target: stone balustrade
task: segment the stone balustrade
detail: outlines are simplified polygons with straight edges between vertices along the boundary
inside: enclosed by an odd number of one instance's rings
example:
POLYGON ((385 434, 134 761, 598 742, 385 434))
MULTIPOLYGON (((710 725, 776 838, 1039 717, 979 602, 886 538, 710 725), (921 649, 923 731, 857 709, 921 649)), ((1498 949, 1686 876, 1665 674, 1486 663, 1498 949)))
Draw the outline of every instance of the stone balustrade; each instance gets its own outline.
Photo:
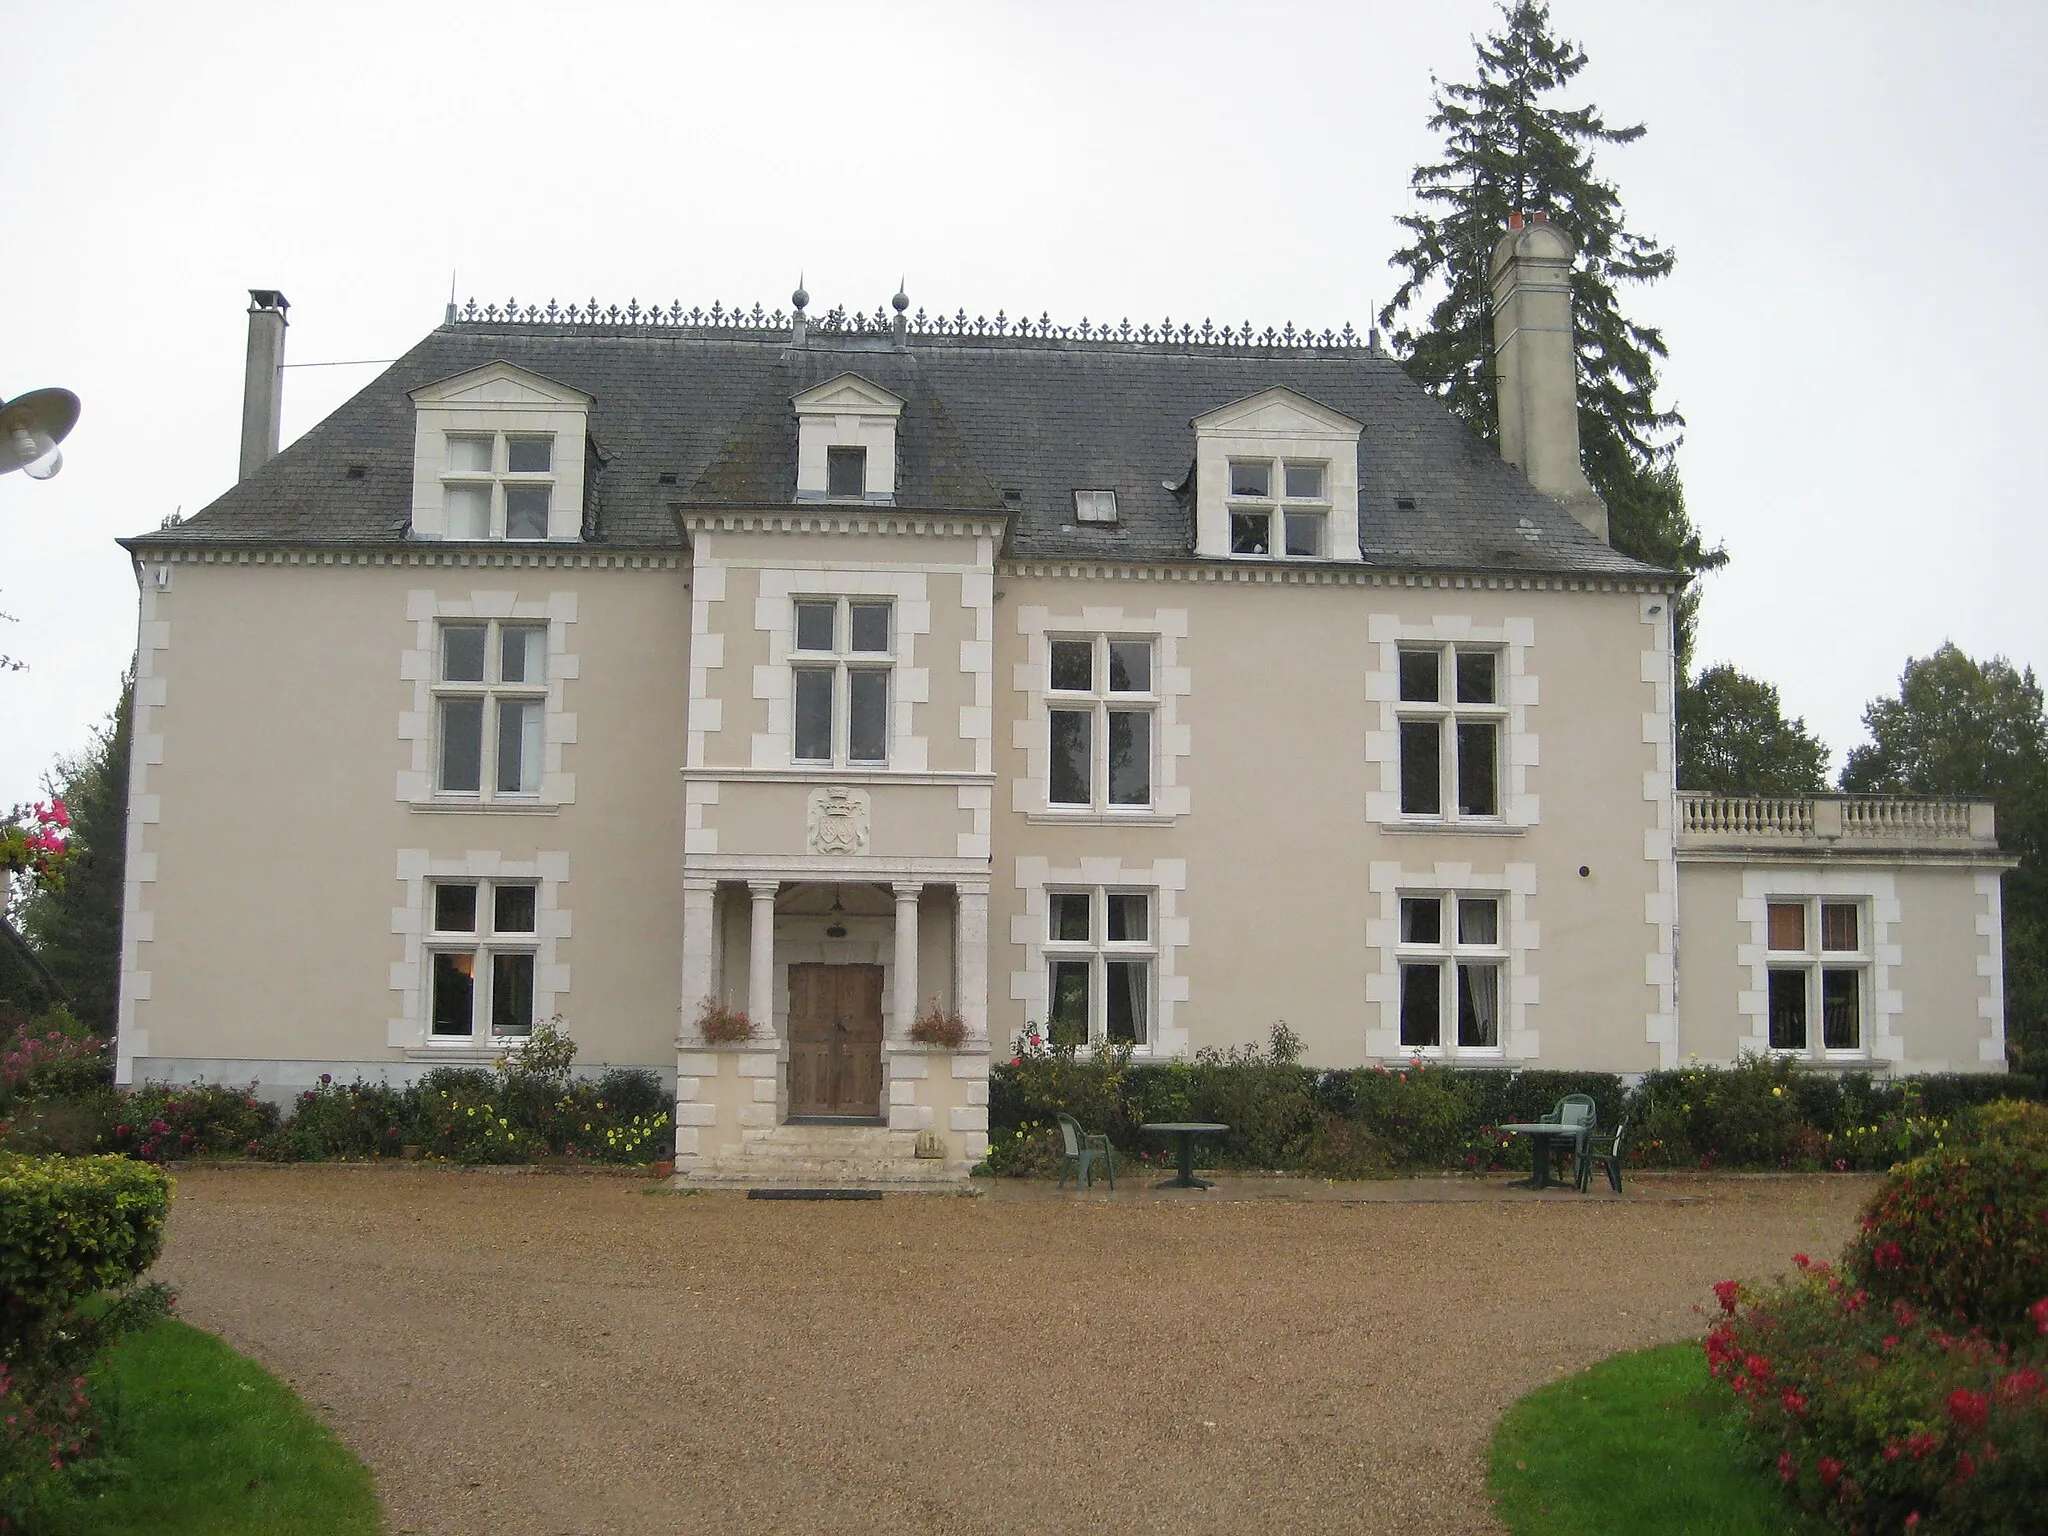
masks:
POLYGON ((1682 790, 1678 795, 1677 847, 1680 852, 1742 849, 1775 852, 1807 849, 1852 852, 1960 851, 1991 852, 1996 850, 1995 820, 1991 801, 1874 795, 1748 796, 1682 790))

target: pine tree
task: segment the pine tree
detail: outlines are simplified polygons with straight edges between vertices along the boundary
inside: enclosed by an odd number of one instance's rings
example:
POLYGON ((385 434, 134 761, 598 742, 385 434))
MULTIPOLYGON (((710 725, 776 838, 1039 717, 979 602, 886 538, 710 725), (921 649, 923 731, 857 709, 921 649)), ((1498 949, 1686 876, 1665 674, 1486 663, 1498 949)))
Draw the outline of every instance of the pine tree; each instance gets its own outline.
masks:
POLYGON ((1689 585, 1679 604, 1680 667, 1689 659, 1697 597, 1689 578, 1726 563, 1722 549, 1706 547, 1686 510, 1674 459, 1682 417, 1656 403, 1657 366, 1667 353, 1660 331, 1628 319, 1619 307, 1619 287, 1661 279, 1673 269, 1674 253, 1628 228, 1617 189, 1594 171, 1593 148, 1633 143, 1647 132, 1642 124, 1612 128, 1593 106, 1568 107, 1545 100, 1568 87, 1589 61, 1578 44, 1552 36, 1548 8, 1534 0, 1503 1, 1503 28, 1477 43, 1477 80, 1467 85, 1436 79, 1430 128, 1444 137, 1444 159, 1415 169, 1410 183, 1424 208, 1398 220, 1410 242, 1390 259, 1404 279, 1379 317, 1409 372, 1484 440, 1498 434, 1497 386, 1492 367, 1491 258, 1511 214, 1542 211, 1578 244, 1574 289, 1582 461, 1588 480, 1608 505, 1611 543, 1624 553, 1686 573, 1689 585))
POLYGON ((111 1033, 116 1024, 124 882, 129 743, 134 678, 124 678, 119 703, 85 750, 60 760, 45 779, 46 791, 65 802, 71 818, 71 843, 76 852, 62 885, 53 890, 30 894, 19 903, 17 925, 66 992, 72 1013, 96 1032, 111 1033))

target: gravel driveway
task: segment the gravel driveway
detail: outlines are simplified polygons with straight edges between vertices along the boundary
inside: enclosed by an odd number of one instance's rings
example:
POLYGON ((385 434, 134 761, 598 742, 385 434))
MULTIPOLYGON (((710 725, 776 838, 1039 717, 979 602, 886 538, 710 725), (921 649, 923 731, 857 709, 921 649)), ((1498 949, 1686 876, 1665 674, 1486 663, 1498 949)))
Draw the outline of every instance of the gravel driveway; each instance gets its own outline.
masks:
POLYGON ((284 1375, 372 1469, 396 1533, 645 1533, 691 1531, 1496 1531, 1483 1494, 1485 1441, 1500 1411, 1530 1388, 1620 1349, 1697 1334, 1713 1280, 1786 1270, 1793 1251, 1833 1252, 1870 1186, 1863 1178, 1658 1180, 1626 1198, 1403 1200, 1229 1200, 1227 1189, 1181 1201, 913 1198, 827 1205, 671 1194, 626 1179, 311 1168, 182 1173, 160 1274, 179 1290, 181 1312, 284 1375))

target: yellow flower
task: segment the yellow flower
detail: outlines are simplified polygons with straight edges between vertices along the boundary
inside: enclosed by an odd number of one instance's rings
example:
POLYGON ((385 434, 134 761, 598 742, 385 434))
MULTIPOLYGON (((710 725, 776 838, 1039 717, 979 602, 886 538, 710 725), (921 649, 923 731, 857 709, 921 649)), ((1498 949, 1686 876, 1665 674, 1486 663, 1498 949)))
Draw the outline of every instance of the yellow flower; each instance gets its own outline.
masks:
POLYGON ((1782 1086, 1775 1086, 1773 1089, 1773 1096, 1782 1097, 1783 1091, 1782 1086))

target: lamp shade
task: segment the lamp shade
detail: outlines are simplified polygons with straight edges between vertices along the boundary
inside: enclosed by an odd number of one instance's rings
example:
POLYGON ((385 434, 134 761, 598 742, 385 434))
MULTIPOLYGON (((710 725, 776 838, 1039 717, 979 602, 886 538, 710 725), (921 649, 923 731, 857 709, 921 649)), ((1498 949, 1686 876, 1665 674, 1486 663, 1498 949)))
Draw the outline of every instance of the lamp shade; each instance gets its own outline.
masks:
POLYGON ((0 406, 0 473, 21 469, 34 479, 48 479, 61 469, 63 460, 58 444, 72 431, 80 412, 80 401, 74 393, 57 387, 32 391, 0 406))

